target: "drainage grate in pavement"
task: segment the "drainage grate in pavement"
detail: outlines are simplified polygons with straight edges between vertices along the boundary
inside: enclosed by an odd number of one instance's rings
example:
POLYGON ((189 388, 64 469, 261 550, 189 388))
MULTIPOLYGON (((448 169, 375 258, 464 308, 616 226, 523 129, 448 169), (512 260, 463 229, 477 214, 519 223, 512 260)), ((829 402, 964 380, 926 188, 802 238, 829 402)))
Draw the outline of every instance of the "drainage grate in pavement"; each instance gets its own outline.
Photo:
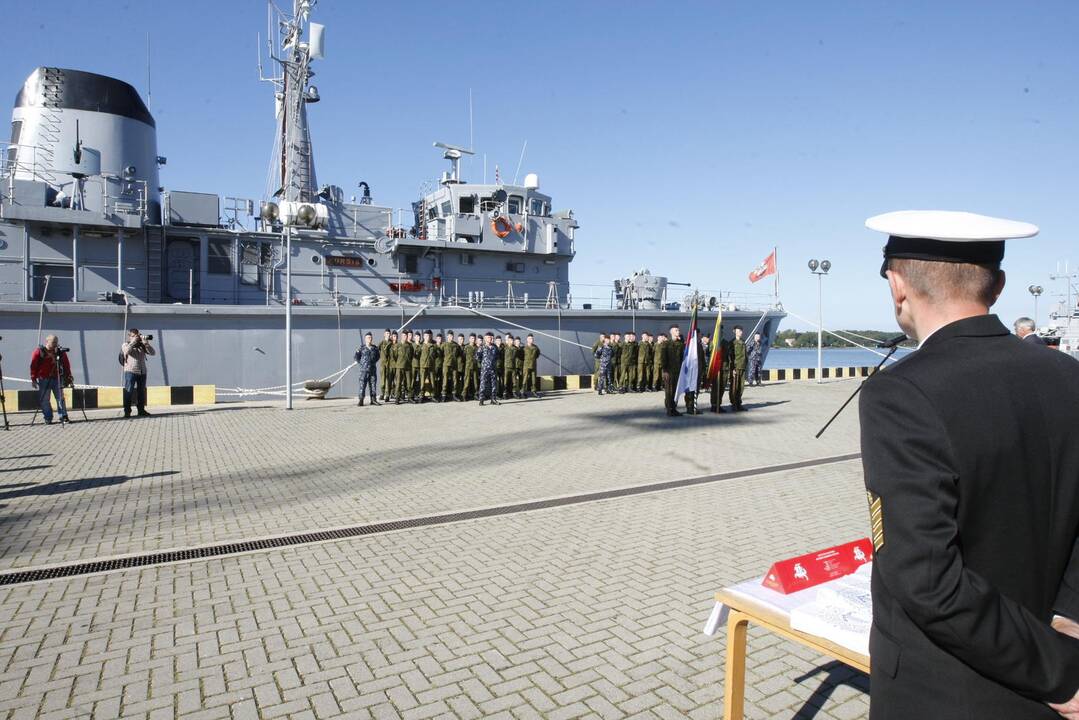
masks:
POLYGON ((319 531, 181 550, 164 551, 129 557, 78 563, 47 568, 8 572, 0 575, 0 586, 71 577, 105 572, 232 555, 242 553, 359 537, 406 529, 412 529, 491 517, 501 516, 682 488, 722 481, 844 462, 861 458, 860 453, 847 454, 716 474, 597 492, 396 521, 374 523, 335 530, 319 531))

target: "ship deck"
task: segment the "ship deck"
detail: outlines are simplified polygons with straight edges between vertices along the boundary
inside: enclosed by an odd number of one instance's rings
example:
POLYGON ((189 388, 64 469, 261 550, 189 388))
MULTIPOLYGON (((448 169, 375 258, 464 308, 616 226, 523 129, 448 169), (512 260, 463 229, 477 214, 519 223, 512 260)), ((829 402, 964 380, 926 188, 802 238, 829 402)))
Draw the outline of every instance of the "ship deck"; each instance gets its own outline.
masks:
MULTIPOLYGON (((9 579, 0 588, 0 717, 433 717, 720 717, 725 638, 702 635, 716 589, 761 574, 774 560, 864 536, 868 529, 858 450, 857 409, 851 406, 820 441, 812 436, 854 388, 853 380, 817 384, 792 382, 747 389, 748 413, 665 418, 660 393, 599 397, 587 392, 565 392, 491 408, 467 404, 356 408, 351 401, 306 402, 290 413, 265 402, 164 411, 150 418, 125 421, 114 411, 91 411, 89 423, 29 427, 30 415, 19 414, 0 451, 0 569, 9 579), (42 576, 10 575, 40 569, 42 576)), ((855 718, 868 715, 867 679, 778 638, 751 631, 746 717, 855 718)))

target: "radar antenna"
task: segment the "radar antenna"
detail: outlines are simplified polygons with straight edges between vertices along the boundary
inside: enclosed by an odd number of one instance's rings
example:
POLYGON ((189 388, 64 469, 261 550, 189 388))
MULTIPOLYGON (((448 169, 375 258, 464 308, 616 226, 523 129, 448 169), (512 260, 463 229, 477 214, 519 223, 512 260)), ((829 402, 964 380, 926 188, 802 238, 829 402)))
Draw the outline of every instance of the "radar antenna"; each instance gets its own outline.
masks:
POLYGON ((306 108, 306 104, 318 102, 320 98, 317 88, 309 83, 314 74, 311 68, 311 60, 323 58, 324 26, 309 21, 311 12, 318 0, 294 0, 292 15, 287 14, 270 2, 269 7, 268 58, 278 66, 278 72, 264 77, 260 52, 259 67, 260 80, 271 83, 274 87, 275 109, 278 124, 273 155, 271 188, 276 185, 272 195, 286 201, 316 202, 318 188, 306 108), (274 48, 273 21, 276 12, 278 47, 274 48))
POLYGON ((471 156, 475 154, 473 150, 464 148, 459 146, 451 145, 440 142, 434 142, 432 146, 444 149, 444 159, 450 161, 452 170, 448 180, 455 183, 461 182, 460 177, 460 161, 463 155, 467 155, 471 156))

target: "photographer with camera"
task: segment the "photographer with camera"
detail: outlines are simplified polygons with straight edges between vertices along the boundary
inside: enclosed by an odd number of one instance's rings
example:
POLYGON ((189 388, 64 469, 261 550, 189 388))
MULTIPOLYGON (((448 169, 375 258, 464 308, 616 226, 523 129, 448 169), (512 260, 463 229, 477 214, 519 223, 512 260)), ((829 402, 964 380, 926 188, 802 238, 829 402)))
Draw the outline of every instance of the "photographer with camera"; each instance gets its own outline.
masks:
POLYGON ((67 356, 68 348, 60 347, 57 336, 50 335, 46 337, 45 345, 37 347, 32 353, 30 369, 31 386, 37 390, 42 414, 47 425, 52 423, 53 414, 49 394, 55 396, 61 424, 68 422, 67 410, 64 401, 62 388, 73 385, 70 363, 67 356))
POLYGON ((146 400, 146 357, 156 355, 155 351, 148 341, 153 339, 153 335, 142 336, 136 328, 129 329, 128 342, 123 343, 121 348, 120 361, 124 368, 123 391, 124 417, 131 417, 131 408, 133 401, 137 408, 137 416, 149 416, 145 408, 146 400))

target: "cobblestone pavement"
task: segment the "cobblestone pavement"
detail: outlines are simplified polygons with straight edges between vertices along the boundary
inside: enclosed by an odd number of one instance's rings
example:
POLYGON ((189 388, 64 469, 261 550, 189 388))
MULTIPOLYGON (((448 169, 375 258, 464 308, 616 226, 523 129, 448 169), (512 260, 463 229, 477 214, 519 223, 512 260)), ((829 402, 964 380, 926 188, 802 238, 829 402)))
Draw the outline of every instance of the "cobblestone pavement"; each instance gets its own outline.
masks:
MULTIPOLYGON (((700 634, 717 588, 762 573, 773 559, 866 535, 867 520, 857 460, 616 499, 240 555, 0 588, 0 717, 322 718, 327 717, 579 717, 718 718, 721 713, 723 638, 700 634)), ((491 409, 465 405, 356 408, 342 402, 308 403, 290 414, 266 405, 222 406, 124 422, 98 411, 92 423, 64 427, 18 427, 0 437, 0 554, 3 570, 440 513, 856 452, 856 408, 850 408, 821 441, 811 437, 855 385, 836 381, 821 386, 793 382, 751 389, 749 413, 667 419, 657 409, 658 395, 603 397, 574 392, 491 409)), ((750 632, 749 718, 854 718, 867 716, 866 678, 772 636, 750 632)))

